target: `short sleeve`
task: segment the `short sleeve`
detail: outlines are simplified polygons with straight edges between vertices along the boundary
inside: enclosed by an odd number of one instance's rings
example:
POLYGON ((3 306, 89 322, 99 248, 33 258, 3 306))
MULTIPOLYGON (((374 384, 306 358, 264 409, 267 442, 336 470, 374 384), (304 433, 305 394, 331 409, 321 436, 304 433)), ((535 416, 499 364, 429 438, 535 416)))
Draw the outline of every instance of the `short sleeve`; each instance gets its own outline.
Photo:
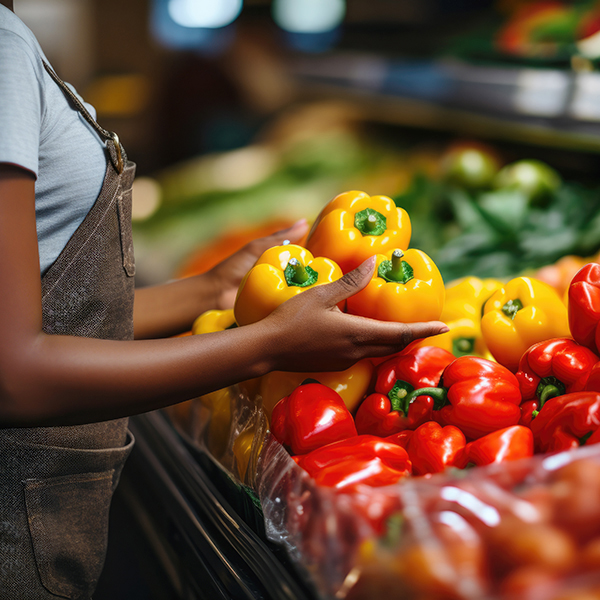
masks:
POLYGON ((11 163, 29 170, 38 176, 39 143, 42 114, 42 89, 31 54, 31 49, 23 39, 13 32, 2 30, 0 34, 0 163, 11 163))

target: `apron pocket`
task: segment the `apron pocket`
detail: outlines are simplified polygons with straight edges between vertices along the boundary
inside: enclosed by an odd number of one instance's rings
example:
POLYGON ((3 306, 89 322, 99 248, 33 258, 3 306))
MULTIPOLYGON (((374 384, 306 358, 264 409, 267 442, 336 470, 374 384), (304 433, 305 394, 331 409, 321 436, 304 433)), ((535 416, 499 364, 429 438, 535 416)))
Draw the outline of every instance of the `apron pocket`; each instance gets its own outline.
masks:
POLYGON ((32 538, 36 563, 43 586, 50 592, 60 597, 72 600, 86 600, 91 597, 104 564, 108 535, 109 508, 111 503, 114 469, 102 472, 69 475, 43 479, 30 479, 23 481, 30 533, 32 538))

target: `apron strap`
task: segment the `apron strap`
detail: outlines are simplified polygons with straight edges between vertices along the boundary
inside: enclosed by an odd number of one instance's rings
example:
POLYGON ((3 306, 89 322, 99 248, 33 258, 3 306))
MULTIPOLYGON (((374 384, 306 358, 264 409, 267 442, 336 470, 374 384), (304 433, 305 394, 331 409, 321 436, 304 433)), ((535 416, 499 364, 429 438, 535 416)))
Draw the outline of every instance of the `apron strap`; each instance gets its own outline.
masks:
POLYGON ((109 153, 113 165, 118 173, 121 174, 127 161, 127 157, 124 149, 116 133, 107 130, 100 126, 92 116, 78 97, 55 72, 49 64, 44 60, 42 60, 44 66, 47 72, 83 117, 105 142, 112 142, 114 146, 116 159, 113 159, 112 153, 109 153))

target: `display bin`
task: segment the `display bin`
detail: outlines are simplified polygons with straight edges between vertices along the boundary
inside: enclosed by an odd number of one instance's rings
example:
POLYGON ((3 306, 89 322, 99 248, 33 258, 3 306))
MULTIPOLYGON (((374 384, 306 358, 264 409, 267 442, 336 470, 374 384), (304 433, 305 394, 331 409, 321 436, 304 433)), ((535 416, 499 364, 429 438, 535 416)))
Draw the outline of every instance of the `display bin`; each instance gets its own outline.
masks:
POLYGON ((188 600, 209 599, 314 600, 318 595, 288 560, 282 548, 268 541, 265 536, 262 514, 250 490, 232 479, 209 454, 200 450, 179 434, 165 413, 159 411, 132 417, 130 427, 137 442, 123 474, 117 494, 142 532, 147 544, 153 547, 160 567, 170 579, 175 597, 188 600))

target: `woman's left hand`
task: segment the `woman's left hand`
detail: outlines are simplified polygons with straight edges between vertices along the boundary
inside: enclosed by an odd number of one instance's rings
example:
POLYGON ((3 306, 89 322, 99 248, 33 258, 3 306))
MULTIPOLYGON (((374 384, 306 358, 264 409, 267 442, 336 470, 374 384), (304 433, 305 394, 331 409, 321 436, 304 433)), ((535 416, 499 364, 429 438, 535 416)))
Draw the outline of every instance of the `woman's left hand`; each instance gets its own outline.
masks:
POLYGON ((238 251, 211 269, 207 274, 215 286, 216 308, 222 310, 229 309, 233 307, 239 285, 244 277, 264 251, 271 247, 280 245, 286 240, 295 243, 302 239, 310 229, 306 219, 301 219, 288 228, 277 232, 269 236, 256 239, 250 242, 238 251))

